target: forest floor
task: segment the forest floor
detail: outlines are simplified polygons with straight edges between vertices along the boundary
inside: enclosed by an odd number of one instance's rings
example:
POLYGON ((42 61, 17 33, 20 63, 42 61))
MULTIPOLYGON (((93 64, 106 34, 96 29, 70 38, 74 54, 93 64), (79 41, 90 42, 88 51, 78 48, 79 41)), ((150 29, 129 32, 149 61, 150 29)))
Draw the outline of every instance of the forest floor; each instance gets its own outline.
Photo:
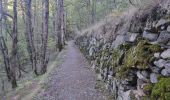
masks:
POLYGON ((25 85, 24 88, 19 89, 18 92, 13 93, 13 95, 7 96, 8 98, 4 99, 15 100, 107 100, 105 95, 101 91, 100 89, 96 89, 96 85, 95 72, 91 70, 88 63, 79 50, 75 45, 73 41, 70 42, 69 41, 64 51, 62 51, 56 59, 56 61, 52 62, 49 66, 48 72, 44 75, 31 82, 27 82, 30 84, 25 85))

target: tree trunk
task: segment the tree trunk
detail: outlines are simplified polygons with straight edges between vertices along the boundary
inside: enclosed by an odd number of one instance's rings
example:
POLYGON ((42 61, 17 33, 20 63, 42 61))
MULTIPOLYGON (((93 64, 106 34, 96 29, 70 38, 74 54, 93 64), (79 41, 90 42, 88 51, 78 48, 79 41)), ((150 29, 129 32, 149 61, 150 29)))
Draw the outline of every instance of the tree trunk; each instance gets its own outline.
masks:
POLYGON ((38 75, 37 69, 37 65, 36 52, 34 44, 34 37, 33 33, 32 22, 31 17, 32 19, 31 14, 31 0, 25 0, 25 9, 26 15, 25 20, 26 26, 25 30, 25 34, 27 42, 27 49, 29 53, 30 59, 32 64, 32 68, 33 68, 35 74, 38 75))
POLYGON ((64 9, 63 0, 57 0, 57 25, 56 23, 57 29, 57 35, 58 39, 57 37, 58 43, 58 47, 60 52, 63 48, 64 44, 64 9))
POLYGON ((0 0, 0 50, 1 50, 4 62, 6 72, 8 80, 10 81, 11 80, 10 71, 10 61, 8 51, 8 49, 6 45, 5 40, 2 34, 3 21, 2 23, 2 21, 4 17, 3 13, 2 0, 0 0))
POLYGON ((16 76, 17 61, 17 41, 18 43, 17 36, 17 0, 14 0, 13 3, 13 16, 14 14, 13 21, 13 26, 12 41, 12 48, 10 60, 11 60, 11 69, 10 67, 11 71, 11 78, 12 88, 16 88, 17 87, 16 76))
POLYGON ((94 24, 96 20, 96 0, 92 0, 92 8, 91 13, 92 19, 91 23, 94 24))
POLYGON ((41 49, 42 47, 41 63, 42 66, 41 71, 42 74, 46 73, 48 61, 46 53, 47 52, 47 48, 48 36, 48 28, 49 14, 49 0, 44 0, 43 7, 44 7, 43 14, 43 27, 42 31, 43 29, 42 40, 42 44, 41 49))

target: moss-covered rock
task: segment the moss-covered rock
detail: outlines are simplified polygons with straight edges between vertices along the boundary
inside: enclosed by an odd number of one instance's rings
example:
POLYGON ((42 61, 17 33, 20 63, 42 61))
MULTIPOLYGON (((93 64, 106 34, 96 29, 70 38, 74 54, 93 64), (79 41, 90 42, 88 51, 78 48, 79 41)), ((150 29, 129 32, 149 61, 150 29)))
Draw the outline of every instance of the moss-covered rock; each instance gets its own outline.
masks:
POLYGON ((116 49, 112 51, 112 57, 111 55, 112 59, 112 62, 111 63, 112 67, 116 67, 122 62, 120 61, 123 54, 123 52, 119 51, 121 50, 116 49))
POLYGON ((149 62, 152 58, 155 52, 157 52, 161 50, 160 46, 156 45, 149 44, 146 40, 141 40, 137 45, 137 46, 130 48, 126 53, 124 60, 124 66, 128 68, 134 67, 140 69, 146 69, 148 68, 148 64, 149 62))
POLYGON ((158 83, 155 84, 152 90, 151 97, 152 100, 170 100, 170 78, 163 78, 161 79, 160 79, 158 83))

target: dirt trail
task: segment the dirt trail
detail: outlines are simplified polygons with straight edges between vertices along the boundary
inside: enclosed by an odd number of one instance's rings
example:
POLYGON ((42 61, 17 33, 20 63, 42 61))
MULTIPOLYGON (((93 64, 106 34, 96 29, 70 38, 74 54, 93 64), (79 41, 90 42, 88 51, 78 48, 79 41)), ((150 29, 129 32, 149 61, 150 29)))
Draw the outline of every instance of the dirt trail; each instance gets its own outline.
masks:
POLYGON ((54 71, 53 73, 49 75, 48 80, 45 86, 45 89, 39 92, 34 99, 37 100, 106 100, 95 88, 95 73, 90 70, 88 65, 85 59, 79 50, 74 44, 73 42, 69 42, 68 45, 67 49, 68 49, 64 59, 64 63, 57 68, 52 71, 54 71))

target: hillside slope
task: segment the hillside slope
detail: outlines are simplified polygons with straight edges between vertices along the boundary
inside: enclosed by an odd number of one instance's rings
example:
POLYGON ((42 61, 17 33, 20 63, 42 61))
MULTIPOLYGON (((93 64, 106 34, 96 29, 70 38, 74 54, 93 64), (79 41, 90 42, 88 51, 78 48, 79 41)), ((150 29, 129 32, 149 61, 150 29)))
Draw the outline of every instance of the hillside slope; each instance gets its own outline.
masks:
POLYGON ((85 31, 81 35, 76 38, 76 43, 89 61, 92 63, 93 67, 96 71, 99 80, 103 81, 105 83, 105 87, 113 94, 116 100, 151 100, 170 100, 170 38, 170 0, 165 0, 160 3, 153 6, 147 7, 142 9, 136 8, 131 9, 120 16, 116 18, 112 18, 108 20, 104 23, 98 26, 85 31))

